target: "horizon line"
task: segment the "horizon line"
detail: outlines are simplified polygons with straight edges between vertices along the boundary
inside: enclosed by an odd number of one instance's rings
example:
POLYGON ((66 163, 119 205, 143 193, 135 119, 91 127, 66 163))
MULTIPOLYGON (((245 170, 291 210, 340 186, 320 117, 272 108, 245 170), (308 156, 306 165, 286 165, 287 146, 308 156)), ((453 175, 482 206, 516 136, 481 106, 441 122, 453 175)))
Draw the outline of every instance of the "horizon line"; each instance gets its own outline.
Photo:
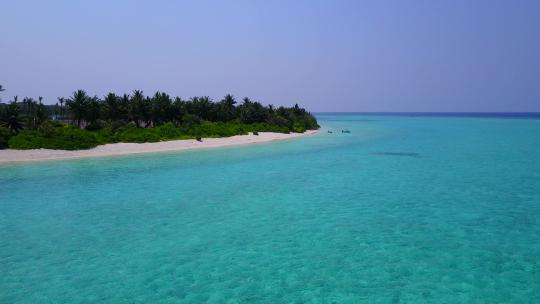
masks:
POLYGON ((540 111, 314 111, 311 113, 320 114, 540 114, 540 111))

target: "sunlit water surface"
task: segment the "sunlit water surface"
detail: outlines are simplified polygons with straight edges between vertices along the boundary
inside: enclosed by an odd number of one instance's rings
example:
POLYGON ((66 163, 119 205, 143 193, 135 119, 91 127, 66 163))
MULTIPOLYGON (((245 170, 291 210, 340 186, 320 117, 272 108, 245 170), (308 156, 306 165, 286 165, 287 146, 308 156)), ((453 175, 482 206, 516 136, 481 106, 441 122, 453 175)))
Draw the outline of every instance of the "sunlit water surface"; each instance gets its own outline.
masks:
POLYGON ((323 129, 318 135, 276 143, 212 150, 0 166, 0 303, 540 303, 540 119, 452 117, 426 117, 319 114, 323 129), (340 133, 346 127, 351 134, 340 133))

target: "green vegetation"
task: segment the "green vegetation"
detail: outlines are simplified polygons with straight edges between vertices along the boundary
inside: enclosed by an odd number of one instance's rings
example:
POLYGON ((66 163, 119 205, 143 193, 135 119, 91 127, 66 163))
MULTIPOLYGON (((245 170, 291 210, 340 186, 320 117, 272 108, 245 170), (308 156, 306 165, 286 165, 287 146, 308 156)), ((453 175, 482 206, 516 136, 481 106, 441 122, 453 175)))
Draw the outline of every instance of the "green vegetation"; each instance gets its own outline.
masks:
POLYGON ((201 140, 206 137, 226 137, 242 134, 264 132, 278 132, 282 133, 301 132, 319 127, 314 116, 297 105, 289 108, 281 107, 265 106, 246 97, 239 105, 232 95, 227 95, 218 102, 214 102, 208 97, 194 97, 188 100, 183 100, 179 97, 172 98, 165 93, 157 92, 151 97, 144 95, 142 91, 136 90, 130 95, 125 94, 121 96, 109 92, 102 100, 96 96, 92 97, 82 90, 77 90, 70 98, 58 98, 59 103, 55 105, 44 105, 40 96, 37 101, 28 97, 19 102, 16 97, 8 104, 0 104, 0 148, 25 149, 33 149, 40 148, 74 150, 91 148, 101 144, 121 142, 133 142, 137 143, 162 141, 180 139, 194 139, 201 140))
POLYGON ((8 142, 12 135, 11 130, 8 130, 10 129, 4 127, 0 127, 0 149, 4 149, 8 147, 8 142))

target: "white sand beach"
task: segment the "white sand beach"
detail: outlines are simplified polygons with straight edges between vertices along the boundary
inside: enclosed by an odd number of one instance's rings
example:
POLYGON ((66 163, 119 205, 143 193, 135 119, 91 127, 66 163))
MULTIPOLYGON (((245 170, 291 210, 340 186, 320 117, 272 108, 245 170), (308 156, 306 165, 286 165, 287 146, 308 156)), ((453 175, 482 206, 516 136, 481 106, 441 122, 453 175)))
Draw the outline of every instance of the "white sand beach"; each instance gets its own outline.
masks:
POLYGON ((150 143, 118 143, 102 145, 88 150, 78 150, 74 151, 42 149, 26 150, 14 150, 12 149, 0 150, 0 163, 5 163, 35 161, 53 160, 83 158, 112 156, 123 155, 147 153, 179 151, 206 148, 211 148, 260 143, 278 140, 283 140, 303 136, 315 134, 319 130, 309 130, 304 133, 292 133, 288 134, 267 132, 259 132, 259 135, 240 135, 222 138, 205 138, 200 142, 196 140, 179 140, 150 143))

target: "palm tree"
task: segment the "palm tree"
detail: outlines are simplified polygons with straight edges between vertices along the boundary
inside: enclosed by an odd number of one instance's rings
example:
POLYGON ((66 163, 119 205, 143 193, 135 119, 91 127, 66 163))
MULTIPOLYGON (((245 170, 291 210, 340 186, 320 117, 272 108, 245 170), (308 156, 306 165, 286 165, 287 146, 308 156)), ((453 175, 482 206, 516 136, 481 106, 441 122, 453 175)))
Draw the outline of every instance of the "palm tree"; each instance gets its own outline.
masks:
POLYGON ((268 118, 269 118, 269 114, 266 108, 259 102, 250 100, 247 96, 243 100, 243 104, 239 106, 240 117, 241 121, 245 123, 260 123, 267 122, 268 118))
POLYGON ((142 122, 148 121, 150 115, 149 103, 144 96, 143 91, 139 90, 134 90, 130 101, 129 114, 130 119, 135 123, 137 127, 140 127, 142 122))
POLYGON ((129 121, 130 115, 130 96, 127 94, 123 94, 122 97, 119 97, 119 109, 121 110, 119 116, 119 118, 120 120, 129 121))
POLYGON ((63 106, 65 102, 65 98, 61 97, 58 97, 58 100, 60 104, 60 120, 64 119, 63 118, 63 106))
POLYGON ((97 96, 95 96, 88 99, 86 106, 86 109, 83 116, 84 120, 90 125, 94 125, 95 122, 100 118, 101 106, 101 102, 97 96))
POLYGON ((179 97, 175 97, 171 110, 172 112, 172 121, 178 126, 181 122, 182 118, 187 112, 187 102, 183 100, 179 97))
POLYGON ((39 104, 37 106, 35 113, 35 122, 36 126, 40 126, 50 118, 46 107, 42 102, 43 97, 42 99, 41 95, 38 99, 39 100, 39 104))
POLYGON ((21 115, 25 118, 26 122, 25 125, 27 128, 34 129, 35 125, 35 106, 36 102, 31 98, 26 97, 22 100, 20 109, 21 115))
POLYGON ((111 92, 106 95, 103 101, 103 113, 104 119, 111 121, 115 121, 120 119, 120 107, 119 100, 120 98, 115 94, 111 92))
POLYGON ((59 108, 60 108, 58 103, 56 103, 54 107, 54 112, 53 114, 54 120, 58 120, 59 118, 59 113, 60 115, 59 108))
POLYGON ((80 89, 72 93, 74 95, 72 97, 66 100, 66 104, 70 110, 73 120, 77 122, 77 125, 80 129, 81 123, 85 114, 86 107, 89 101, 89 97, 85 91, 80 89))
POLYGON ((174 114, 173 103, 171 98, 168 94, 160 92, 156 92, 151 101, 151 117, 153 125, 159 125, 166 122, 174 120, 174 114))
POLYGON ((217 115, 219 120, 224 121, 230 121, 234 119, 236 115, 236 109, 235 107, 236 101, 233 96, 234 95, 228 94, 219 102, 218 107, 218 111, 217 115))
POLYGON ((211 99, 207 96, 200 97, 192 97, 190 101, 191 105, 190 113, 195 114, 203 120, 213 121, 215 117, 214 105, 211 99))
POLYGON ((150 97, 148 95, 143 101, 142 107, 141 111, 142 110, 141 114, 143 119, 143 122, 145 122, 145 128, 146 128, 152 125, 152 101, 150 97))
POLYGON ((15 97, 13 102, 8 105, 5 109, 2 117, 1 125, 11 130, 12 132, 17 133, 23 129, 23 122, 20 116, 20 111, 19 106, 17 102, 17 97, 15 97))

